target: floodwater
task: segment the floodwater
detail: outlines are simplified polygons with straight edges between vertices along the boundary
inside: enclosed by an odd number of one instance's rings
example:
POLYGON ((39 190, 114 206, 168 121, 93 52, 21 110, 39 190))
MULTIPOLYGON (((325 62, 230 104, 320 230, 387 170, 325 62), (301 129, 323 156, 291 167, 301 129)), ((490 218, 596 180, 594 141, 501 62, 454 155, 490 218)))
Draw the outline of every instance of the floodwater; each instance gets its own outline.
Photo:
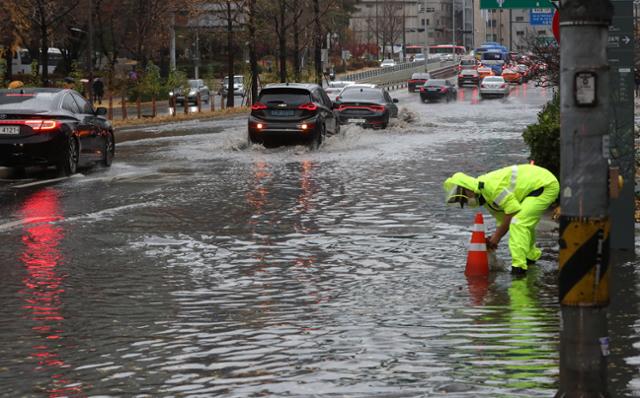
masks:
MULTIPOLYGON (((393 94, 400 99, 401 115, 385 132, 350 126, 312 153, 303 147, 266 149, 246 144, 246 118, 237 118, 181 125, 181 133, 171 134, 175 126, 148 129, 120 145, 112 169, 90 171, 69 179, 42 184, 27 179, 0 182, 0 320, 0 396, 205 397, 551 397, 558 387, 559 306, 557 302, 557 228, 552 220, 543 220, 538 236, 544 255, 523 279, 498 270, 487 280, 467 280, 463 274, 474 211, 448 208, 443 204, 442 180, 457 170, 474 174, 525 161, 528 153, 520 134, 532 122, 551 93, 531 86, 520 86, 505 100, 479 101, 473 89, 461 89, 457 103, 424 104, 404 91, 393 94)), ((633 262, 621 265, 612 287, 610 393, 616 397, 640 395, 637 277, 633 262)), ((505 239, 497 256, 509 261, 505 239)), ((488 216, 484 219, 490 231, 494 225, 488 216)))

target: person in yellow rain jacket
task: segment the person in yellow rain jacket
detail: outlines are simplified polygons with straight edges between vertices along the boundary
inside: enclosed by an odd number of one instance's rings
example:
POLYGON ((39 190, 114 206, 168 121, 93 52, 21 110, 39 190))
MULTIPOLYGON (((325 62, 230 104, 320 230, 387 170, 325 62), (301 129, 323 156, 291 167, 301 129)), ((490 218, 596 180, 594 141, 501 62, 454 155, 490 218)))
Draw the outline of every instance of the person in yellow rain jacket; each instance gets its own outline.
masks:
POLYGON ((509 247, 512 259, 512 274, 525 274, 529 264, 538 260, 541 255, 540 249, 536 247, 535 229, 543 213, 557 198, 559 191, 559 183, 553 174, 545 168, 528 164, 524 164, 502 168, 474 178, 463 173, 458 172, 444 182, 443 186, 447 195, 447 204, 474 207, 484 205, 497 220, 497 229, 487 240, 488 249, 496 249, 502 237, 509 231, 509 247))

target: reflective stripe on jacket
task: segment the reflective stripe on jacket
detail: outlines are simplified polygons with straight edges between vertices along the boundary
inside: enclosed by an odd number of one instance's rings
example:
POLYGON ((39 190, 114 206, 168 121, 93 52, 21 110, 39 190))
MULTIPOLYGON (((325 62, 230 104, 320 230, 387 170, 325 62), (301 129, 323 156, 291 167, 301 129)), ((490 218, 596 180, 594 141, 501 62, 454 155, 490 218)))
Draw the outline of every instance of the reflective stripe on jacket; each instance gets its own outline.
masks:
POLYGON ((557 181, 554 175, 546 169, 535 165, 525 164, 505 167, 480 176, 477 179, 480 183, 479 191, 486 201, 491 210, 500 211, 506 214, 514 214, 520 211, 520 203, 531 193, 552 183, 557 181))

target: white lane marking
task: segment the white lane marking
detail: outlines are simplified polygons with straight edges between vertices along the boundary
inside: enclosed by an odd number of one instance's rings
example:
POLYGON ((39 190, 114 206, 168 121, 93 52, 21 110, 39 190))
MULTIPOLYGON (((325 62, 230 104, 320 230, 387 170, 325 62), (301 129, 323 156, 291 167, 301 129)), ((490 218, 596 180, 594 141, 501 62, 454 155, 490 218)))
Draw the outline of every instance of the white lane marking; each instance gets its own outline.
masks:
POLYGON ((9 230, 22 225, 35 223, 52 221, 52 217, 30 217, 32 218, 28 218, 8 223, 2 224, 0 224, 0 231, 4 231, 9 230))
POLYGON ((45 180, 37 181, 25 184, 17 185, 16 185, 11 188, 24 188, 36 186, 49 184, 52 183, 66 180, 71 178, 75 178, 84 177, 82 174, 78 173, 68 177, 63 177, 45 180))

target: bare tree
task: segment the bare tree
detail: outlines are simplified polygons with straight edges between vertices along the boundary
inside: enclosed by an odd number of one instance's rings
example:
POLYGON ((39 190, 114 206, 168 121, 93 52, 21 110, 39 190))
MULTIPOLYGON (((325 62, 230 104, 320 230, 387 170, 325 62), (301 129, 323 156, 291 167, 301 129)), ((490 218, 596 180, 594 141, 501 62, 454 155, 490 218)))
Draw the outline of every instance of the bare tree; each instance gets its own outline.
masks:
POLYGON ((382 45, 385 50, 389 46, 391 52, 393 52, 393 47, 395 43, 399 42, 402 34, 403 22, 403 18, 400 12, 402 8, 397 2, 390 0, 383 0, 381 7, 382 16, 378 22, 382 45))
POLYGON ((530 78, 536 81, 537 86, 550 87, 558 87, 560 82, 560 54, 559 45, 554 41, 550 42, 537 37, 534 32, 528 31, 523 41, 524 45, 528 50, 534 63, 532 70, 533 74, 530 78))
POLYGON ((42 70, 41 78, 43 85, 47 85, 49 80, 48 73, 48 66, 49 64, 48 53, 51 31, 58 23, 75 9, 79 5, 79 0, 5 0, 7 6, 13 7, 22 20, 28 21, 32 30, 35 32, 39 39, 40 63, 42 70))

